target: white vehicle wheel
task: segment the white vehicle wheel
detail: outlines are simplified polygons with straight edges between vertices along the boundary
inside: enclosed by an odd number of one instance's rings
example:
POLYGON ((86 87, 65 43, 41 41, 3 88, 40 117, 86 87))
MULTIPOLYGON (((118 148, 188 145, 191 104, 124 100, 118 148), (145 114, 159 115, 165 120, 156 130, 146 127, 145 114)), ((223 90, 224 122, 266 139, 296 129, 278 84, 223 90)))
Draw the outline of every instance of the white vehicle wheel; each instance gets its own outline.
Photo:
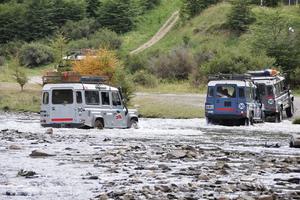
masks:
POLYGON ((95 123, 94 128, 99 129, 103 129, 104 127, 102 120, 98 119, 95 121, 95 123))
POLYGON ((130 128, 138 129, 139 128, 138 123, 135 119, 131 119, 130 124, 130 128))

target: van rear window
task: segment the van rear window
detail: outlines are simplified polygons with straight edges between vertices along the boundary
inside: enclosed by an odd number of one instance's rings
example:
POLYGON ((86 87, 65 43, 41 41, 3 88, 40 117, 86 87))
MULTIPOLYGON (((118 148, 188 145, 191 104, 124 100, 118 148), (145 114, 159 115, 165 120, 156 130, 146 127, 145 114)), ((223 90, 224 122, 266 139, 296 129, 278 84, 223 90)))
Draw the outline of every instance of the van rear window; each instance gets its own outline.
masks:
POLYGON ((52 103, 55 104, 73 104, 73 91, 71 90, 53 90, 52 93, 52 103))
POLYGON ((239 88, 239 98, 245 98, 245 89, 243 88, 239 88))
POLYGON ((273 96, 274 94, 273 87, 271 86, 267 86, 267 93, 269 96, 273 96))
POLYGON ((217 97, 220 98, 235 98, 236 96, 236 88, 233 86, 218 86, 217 89, 217 97))
POLYGON ((265 88, 265 84, 258 84, 258 89, 257 87, 258 91, 258 92, 260 96, 264 96, 266 93, 265 88))

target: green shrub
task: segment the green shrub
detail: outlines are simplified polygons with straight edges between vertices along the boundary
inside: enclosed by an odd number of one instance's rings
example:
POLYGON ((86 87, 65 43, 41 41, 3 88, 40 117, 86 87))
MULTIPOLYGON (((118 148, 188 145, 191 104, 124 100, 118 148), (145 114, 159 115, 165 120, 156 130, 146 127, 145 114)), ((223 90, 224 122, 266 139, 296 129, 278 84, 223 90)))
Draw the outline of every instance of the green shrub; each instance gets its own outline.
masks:
POLYGON ((157 86, 158 85, 158 81, 156 77, 148 72, 143 70, 136 72, 133 76, 133 82, 137 84, 141 85, 148 88, 152 88, 157 86))
POLYGON ((61 30, 68 39, 73 40, 82 39, 80 38, 88 37, 96 31, 98 27, 94 19, 90 19, 86 18, 85 19, 78 21, 68 21, 61 29, 61 30))
POLYGON ((251 54, 251 53, 248 49, 244 49, 240 47, 241 48, 230 49, 232 48, 227 48, 222 51, 218 52, 216 56, 208 62, 202 66, 202 70, 207 74, 226 73, 243 73, 247 71, 247 70, 260 69, 264 69, 273 66, 275 61, 274 59, 268 57, 264 54, 263 53, 259 55, 251 54))
POLYGON ((196 64, 193 56, 187 49, 183 48, 177 48, 172 51, 168 54, 162 55, 155 57, 150 60, 149 67, 150 71, 158 77, 163 79, 176 80, 186 80, 191 72, 195 68, 196 64))
POLYGON ((0 55, 7 57, 16 57, 21 48, 24 44, 24 42, 22 41, 11 41, 13 42, 9 42, 5 44, 1 45, 0 51, 0 55))
POLYGON ((40 43, 30 43, 23 45, 20 51, 19 55, 20 63, 25 66, 30 68, 35 67, 42 65, 48 64, 54 61, 54 56, 52 50, 52 49, 47 46, 40 43))
POLYGON ((147 66, 147 62, 145 58, 146 57, 144 57, 140 55, 131 55, 127 57, 126 56, 125 63, 126 69, 131 73, 133 74, 134 73, 141 70, 145 70, 147 66))
POLYGON ((125 104, 128 104, 129 102, 132 98, 134 94, 135 88, 133 84, 132 77, 131 75, 126 73, 126 72, 122 67, 118 67, 114 75, 113 81, 115 85, 122 88, 122 92, 125 100, 125 104))
POLYGON ((87 38, 85 38, 78 40, 74 40, 69 43, 68 47, 70 50, 81 49, 85 49, 89 48, 96 49, 102 48, 113 49, 118 49, 121 47, 122 43, 122 41, 118 35, 114 32, 107 29, 102 29, 91 35, 87 38))

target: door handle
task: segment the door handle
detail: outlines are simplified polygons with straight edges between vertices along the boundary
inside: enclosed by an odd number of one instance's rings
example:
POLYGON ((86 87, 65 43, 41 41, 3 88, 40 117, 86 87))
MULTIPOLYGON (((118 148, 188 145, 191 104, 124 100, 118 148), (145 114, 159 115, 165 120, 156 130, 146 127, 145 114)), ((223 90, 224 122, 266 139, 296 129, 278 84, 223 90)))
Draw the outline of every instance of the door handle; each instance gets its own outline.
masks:
POLYGON ((52 107, 53 112, 55 109, 55 107, 52 107))

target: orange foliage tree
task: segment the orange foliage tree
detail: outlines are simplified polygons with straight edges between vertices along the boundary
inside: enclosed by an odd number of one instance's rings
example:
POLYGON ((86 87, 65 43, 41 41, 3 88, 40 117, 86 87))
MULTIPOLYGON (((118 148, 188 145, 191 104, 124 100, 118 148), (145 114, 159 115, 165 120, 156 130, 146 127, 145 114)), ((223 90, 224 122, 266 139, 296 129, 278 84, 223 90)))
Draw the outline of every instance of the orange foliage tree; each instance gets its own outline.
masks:
POLYGON ((111 81, 115 73, 117 66, 120 64, 118 59, 115 53, 112 51, 105 49, 101 49, 94 53, 88 53, 84 59, 78 61, 74 61, 72 65, 74 71, 79 73, 82 75, 105 76, 111 81))

